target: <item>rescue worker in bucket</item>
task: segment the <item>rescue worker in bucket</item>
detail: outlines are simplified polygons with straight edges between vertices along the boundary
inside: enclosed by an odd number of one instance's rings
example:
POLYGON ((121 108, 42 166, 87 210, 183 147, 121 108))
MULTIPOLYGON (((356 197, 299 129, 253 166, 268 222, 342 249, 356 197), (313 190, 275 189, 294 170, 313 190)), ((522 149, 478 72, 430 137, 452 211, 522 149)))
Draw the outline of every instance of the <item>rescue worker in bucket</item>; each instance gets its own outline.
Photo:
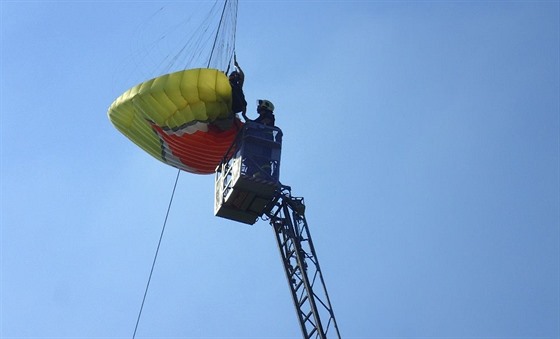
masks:
POLYGON ((258 139, 252 139, 257 141, 245 148, 247 158, 245 163, 247 167, 246 175, 267 180, 278 181, 279 158, 272 158, 273 152, 270 142, 281 142, 281 133, 278 134, 270 128, 275 126, 274 105, 268 100, 257 100, 257 111, 259 115, 256 119, 249 119, 246 114, 242 114, 246 123, 256 123, 264 126, 260 128, 252 128, 247 132, 258 139))
POLYGON ((275 126, 274 105, 268 100, 261 99, 257 101, 257 113, 260 115, 255 119, 253 120, 247 117, 246 112, 243 112, 242 115, 246 122, 250 121, 258 123, 269 126, 275 126))

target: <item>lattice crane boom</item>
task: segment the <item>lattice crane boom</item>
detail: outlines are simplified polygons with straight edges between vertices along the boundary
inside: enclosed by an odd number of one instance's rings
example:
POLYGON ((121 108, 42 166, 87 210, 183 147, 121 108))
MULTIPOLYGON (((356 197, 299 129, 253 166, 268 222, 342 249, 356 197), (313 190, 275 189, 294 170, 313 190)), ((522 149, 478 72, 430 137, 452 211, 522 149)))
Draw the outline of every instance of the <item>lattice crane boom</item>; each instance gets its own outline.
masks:
POLYGON ((292 197, 288 188, 279 192, 276 198, 273 202, 271 210, 266 212, 271 225, 274 229, 285 272, 300 325, 304 338, 327 338, 327 334, 340 339, 340 335, 330 300, 305 216, 305 206, 302 198, 292 197))

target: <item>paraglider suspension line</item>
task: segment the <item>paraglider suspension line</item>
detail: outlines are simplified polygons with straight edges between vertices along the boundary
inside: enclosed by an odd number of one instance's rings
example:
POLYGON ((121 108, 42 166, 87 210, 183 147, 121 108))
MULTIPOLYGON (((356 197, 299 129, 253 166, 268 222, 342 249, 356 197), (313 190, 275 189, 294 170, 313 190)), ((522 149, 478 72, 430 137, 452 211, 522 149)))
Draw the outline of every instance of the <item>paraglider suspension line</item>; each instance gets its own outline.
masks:
POLYGON ((133 335, 133 339, 135 338, 141 316, 152 277, 157 259, 157 258, 162 241, 166 226, 170 210, 175 192, 180 174, 180 170, 178 170, 174 185, 168 206, 165 218, 163 224, 160 236, 155 254, 153 260, 149 276, 141 305, 138 315, 133 335))
MULTIPOLYGON (((209 68, 216 46, 218 39, 219 34, 221 29, 228 2, 228 0, 226 0, 225 2, 224 0, 224 5, 222 11, 221 16, 216 35, 214 40, 213 45, 210 56, 208 60, 207 68, 209 68)), ((234 47, 235 45, 235 32, 234 34, 234 47)))

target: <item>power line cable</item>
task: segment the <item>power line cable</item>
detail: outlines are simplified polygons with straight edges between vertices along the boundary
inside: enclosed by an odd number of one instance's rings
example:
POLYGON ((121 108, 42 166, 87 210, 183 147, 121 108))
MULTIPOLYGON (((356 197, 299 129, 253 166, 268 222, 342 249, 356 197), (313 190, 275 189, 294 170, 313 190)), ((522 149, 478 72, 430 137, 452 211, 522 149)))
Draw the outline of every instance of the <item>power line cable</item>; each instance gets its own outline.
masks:
POLYGON ((132 338, 135 338, 144 305, 150 284, 154 269, 165 230, 170 210, 174 196, 181 170, 178 170, 174 185, 168 206, 166 215, 164 220, 163 225, 157 247, 150 272, 143 298, 140 309, 138 315, 134 331, 132 338))

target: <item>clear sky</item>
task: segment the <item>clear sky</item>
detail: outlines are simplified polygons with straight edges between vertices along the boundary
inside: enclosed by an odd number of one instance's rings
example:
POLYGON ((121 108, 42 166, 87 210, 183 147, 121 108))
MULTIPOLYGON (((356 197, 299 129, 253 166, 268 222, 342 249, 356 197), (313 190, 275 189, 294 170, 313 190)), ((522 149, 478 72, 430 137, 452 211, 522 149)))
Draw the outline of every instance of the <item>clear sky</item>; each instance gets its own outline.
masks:
MULTIPOLYGON (((266 98, 275 103, 277 124, 284 132, 281 180, 306 200, 306 215, 343 338, 558 338, 560 334, 560 101, 560 5, 555 1, 239 1, 236 54, 246 74, 245 92, 252 117, 255 99, 266 98)), ((200 15, 201 1, 4 1, 0 2, 1 221, 0 338, 131 338, 177 171, 152 158, 119 133, 105 116, 110 103, 127 89, 157 74, 163 55, 176 54, 192 31, 175 24, 200 15)), ((301 338, 272 229, 264 220, 251 227, 213 216, 213 177, 181 174, 136 338, 301 338)))

